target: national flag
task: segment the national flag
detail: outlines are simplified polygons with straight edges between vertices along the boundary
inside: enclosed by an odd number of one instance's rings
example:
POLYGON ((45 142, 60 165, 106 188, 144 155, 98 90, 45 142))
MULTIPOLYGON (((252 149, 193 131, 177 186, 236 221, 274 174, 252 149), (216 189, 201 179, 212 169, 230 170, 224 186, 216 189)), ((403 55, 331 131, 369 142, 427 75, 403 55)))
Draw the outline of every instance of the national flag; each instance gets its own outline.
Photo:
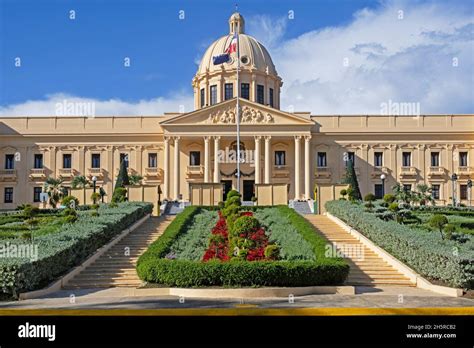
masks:
POLYGON ((237 34, 235 34, 232 39, 228 47, 225 51, 225 53, 229 54, 238 52, 237 51, 237 34))
POLYGON ((216 56, 213 56, 213 64, 216 65, 222 64, 228 62, 230 59, 230 55, 226 53, 216 56))

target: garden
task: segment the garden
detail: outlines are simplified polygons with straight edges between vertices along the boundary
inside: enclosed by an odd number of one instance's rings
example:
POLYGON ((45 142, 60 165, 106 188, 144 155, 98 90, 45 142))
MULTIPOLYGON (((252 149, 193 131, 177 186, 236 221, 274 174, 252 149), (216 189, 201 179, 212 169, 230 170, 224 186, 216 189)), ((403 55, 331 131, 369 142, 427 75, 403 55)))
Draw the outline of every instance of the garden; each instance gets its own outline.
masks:
POLYGON ((343 284, 348 274, 349 267, 343 259, 325 257, 326 241, 316 233, 312 225, 288 206, 264 207, 242 207, 240 194, 233 190, 228 193, 226 201, 215 207, 192 206, 187 208, 175 218, 158 240, 153 243, 137 262, 137 272, 141 279, 149 283, 169 286, 192 287, 202 287, 223 286, 227 287, 250 286, 306 286, 343 284))
POLYGON ((39 209, 30 205, 20 206, 18 210, 0 215, 0 293, 2 298, 15 298, 22 292, 40 289, 82 262, 122 231, 152 211, 152 204, 139 202, 128 202, 83 206, 75 206, 75 197, 67 196, 62 199, 62 205, 69 208, 55 209, 39 209))
POLYGON ((415 191, 406 190, 402 185, 398 184, 392 188, 394 194, 385 194, 382 200, 377 200, 373 194, 367 194, 364 198, 364 202, 353 195, 354 187, 351 186, 341 194, 341 200, 326 202, 326 210, 366 236, 381 247, 425 277, 437 284, 472 289, 474 281, 474 210, 468 207, 436 206, 430 194, 430 188, 425 185, 418 185, 415 191))

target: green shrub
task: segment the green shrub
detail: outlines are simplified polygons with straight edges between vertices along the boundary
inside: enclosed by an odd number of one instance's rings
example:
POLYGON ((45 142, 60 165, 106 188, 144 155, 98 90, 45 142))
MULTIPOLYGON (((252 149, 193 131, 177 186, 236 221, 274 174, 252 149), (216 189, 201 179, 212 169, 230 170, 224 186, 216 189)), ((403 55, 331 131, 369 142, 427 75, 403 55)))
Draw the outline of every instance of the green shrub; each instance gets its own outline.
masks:
POLYGON ((376 198, 374 194, 370 193, 366 194, 364 197, 364 201, 368 202, 372 202, 376 200, 376 198))
POLYGON ((65 216, 77 216, 77 211, 75 209, 69 208, 67 208, 63 210, 62 215, 65 216))
POLYGON ((116 187, 113 193, 112 200, 113 203, 117 203, 124 202, 127 200, 127 189, 123 187, 116 187))
POLYGON ((239 236, 242 234, 246 235, 251 231, 259 228, 260 226, 259 220, 252 216, 241 216, 236 219, 234 223, 231 231, 229 231, 232 236, 239 236))
POLYGON ((71 195, 67 195, 69 196, 66 196, 62 199, 61 204, 69 208, 73 208, 73 209, 79 206, 79 200, 75 197, 71 195))
POLYGON ((270 260, 277 260, 279 257, 279 248, 278 246, 274 244, 271 244, 267 246, 264 251, 265 258, 269 259, 270 260))
POLYGON ((396 199, 396 197, 392 194, 385 194, 383 197, 383 201, 386 203, 390 204, 394 202, 396 199))
POLYGON ((77 221, 78 217, 74 215, 67 215, 65 218, 65 222, 68 223, 73 223, 77 221))
POLYGON ((23 215, 30 218, 35 216, 39 214, 40 210, 38 207, 35 207, 31 205, 26 205, 23 210, 23 215))
POLYGON ((388 210, 392 212, 397 212, 399 209, 399 204, 397 202, 393 202, 389 204, 388 210))
POLYGON ((231 190, 227 193, 226 200, 226 201, 230 200, 233 197, 238 197, 240 201, 241 195, 237 190, 231 190))
POLYGON ((91 209, 96 210, 99 208, 99 204, 92 204, 91 207, 91 209))
POLYGON ((474 255, 474 248, 472 237, 462 244, 455 241, 443 240, 433 233, 427 233, 420 229, 405 225, 401 225, 394 221, 382 221, 375 216, 375 214, 364 212, 362 206, 343 201, 330 201, 325 205, 328 212, 344 221, 349 225, 370 239, 379 246, 427 278, 441 280, 455 287, 473 288, 474 282, 474 269, 473 265, 474 255))
POLYGON ((446 224, 444 227, 444 231, 446 238, 446 239, 451 240, 453 236, 453 234, 456 230, 456 227, 452 224, 446 224))
POLYGON ((430 219, 428 223, 429 223, 430 227, 437 229, 438 229, 441 235, 441 238, 444 239, 443 231, 444 227, 444 226, 448 224, 448 220, 446 217, 446 216, 439 214, 434 214, 430 219))

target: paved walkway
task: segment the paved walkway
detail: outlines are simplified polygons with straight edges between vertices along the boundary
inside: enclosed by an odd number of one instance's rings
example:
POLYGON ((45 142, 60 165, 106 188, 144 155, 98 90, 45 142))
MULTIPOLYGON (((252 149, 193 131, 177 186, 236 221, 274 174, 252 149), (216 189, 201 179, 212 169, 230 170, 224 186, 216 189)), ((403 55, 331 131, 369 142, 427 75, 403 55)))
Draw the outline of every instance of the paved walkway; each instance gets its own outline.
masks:
POLYGON ((324 215, 304 215, 306 219, 314 225, 320 234, 330 242, 342 247, 349 251, 346 260, 350 266, 350 270, 346 285, 352 285, 369 286, 380 285, 414 286, 410 280, 386 262, 379 256, 342 228, 336 223, 324 215))
POLYGON ((82 289, 62 290, 42 298, 20 301, 0 302, 0 314, 2 309, 149 309, 172 308, 242 308, 247 305, 253 308, 400 308, 467 307, 474 308, 474 300, 466 298, 457 298, 445 296, 426 290, 404 286, 387 286, 367 287, 357 286, 355 295, 342 295, 338 294, 297 296, 292 304, 287 298, 272 298, 242 299, 238 298, 226 299, 180 298, 176 296, 164 295, 144 296, 140 295, 140 289, 135 289, 122 287, 95 289, 82 289))
POLYGON ((161 217, 152 217, 146 221, 138 228, 131 232, 116 244, 108 251, 70 281, 64 288, 69 289, 94 288, 119 287, 136 287, 142 284, 137 274, 135 266, 139 256, 146 250, 149 245, 159 237, 174 218, 174 216, 165 216, 161 217))

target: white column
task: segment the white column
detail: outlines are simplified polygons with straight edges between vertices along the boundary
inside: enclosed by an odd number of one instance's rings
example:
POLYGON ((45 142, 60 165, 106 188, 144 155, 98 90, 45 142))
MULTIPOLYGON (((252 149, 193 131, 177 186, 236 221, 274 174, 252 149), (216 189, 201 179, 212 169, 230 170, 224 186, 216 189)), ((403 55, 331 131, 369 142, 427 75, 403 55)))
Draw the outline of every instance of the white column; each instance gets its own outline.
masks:
POLYGON ((204 182, 207 183, 209 182, 210 158, 210 146, 209 148, 210 137, 205 135, 204 140, 204 182))
POLYGON ((308 199, 307 200, 311 198, 310 181, 310 169, 311 167, 310 152, 311 136, 305 136, 305 146, 304 151, 305 161, 304 165, 305 171, 305 199, 308 199))
POLYGON ((300 199, 300 165, 300 144, 301 136, 296 136, 294 137, 295 143, 295 188, 294 193, 295 191, 295 195, 294 199, 300 199))
POLYGON ((179 197, 179 183, 180 179, 179 166, 179 137, 175 137, 174 144, 174 174, 173 172, 174 178, 174 199, 178 199, 179 197))
POLYGON ((264 170, 264 181, 265 185, 270 183, 270 167, 271 163, 270 156, 270 146, 271 136, 265 136, 265 154, 264 159, 265 163, 264 170))
POLYGON ((164 137, 164 169, 163 192, 164 198, 169 198, 169 173, 170 169, 169 162, 169 137, 164 137))
POLYGON ((260 184, 261 179, 260 178, 261 171, 260 162, 260 151, 261 153, 260 146, 260 142, 261 136, 256 136, 254 137, 255 141, 255 184, 260 184))
POLYGON ((219 136, 215 136, 214 139, 214 177, 213 179, 214 183, 219 183, 220 181, 219 162, 218 154, 219 152, 219 142, 220 138, 219 136))

